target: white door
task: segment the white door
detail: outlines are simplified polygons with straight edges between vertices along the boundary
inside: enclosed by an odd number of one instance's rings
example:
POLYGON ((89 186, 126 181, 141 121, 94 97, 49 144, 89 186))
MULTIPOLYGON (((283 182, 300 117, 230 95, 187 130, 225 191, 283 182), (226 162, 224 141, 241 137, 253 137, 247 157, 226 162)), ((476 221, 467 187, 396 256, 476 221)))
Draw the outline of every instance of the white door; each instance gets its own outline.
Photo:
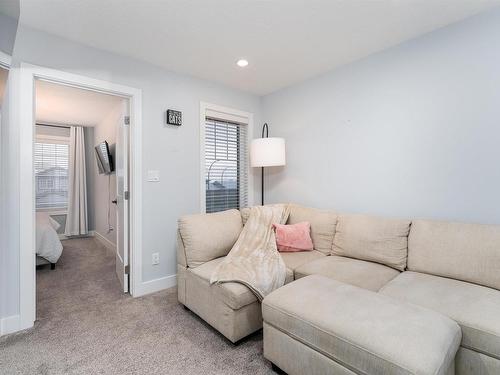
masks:
POLYGON ((117 128, 115 155, 117 194, 116 200, 117 202, 117 229, 116 268, 116 272, 124 293, 129 291, 129 196, 129 131, 130 127, 129 122, 129 101, 124 99, 123 110, 123 115, 119 121, 117 128))

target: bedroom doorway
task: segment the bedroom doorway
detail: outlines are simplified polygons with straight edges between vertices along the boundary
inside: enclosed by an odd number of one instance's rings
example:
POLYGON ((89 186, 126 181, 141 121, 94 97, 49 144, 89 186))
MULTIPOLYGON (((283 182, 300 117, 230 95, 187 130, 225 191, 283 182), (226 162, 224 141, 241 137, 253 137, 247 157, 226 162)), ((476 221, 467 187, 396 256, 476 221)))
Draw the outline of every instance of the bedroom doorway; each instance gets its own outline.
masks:
POLYGON ((21 71, 21 85, 26 88, 31 79, 31 92, 21 94, 21 108, 29 104, 33 109, 32 115, 21 112, 21 136, 24 141, 30 138, 31 148, 22 150, 22 155, 28 157, 20 174, 25 177, 29 169, 33 183, 31 190, 21 188, 21 197, 27 198, 21 206, 21 221, 33 229, 21 242, 21 329, 31 327, 37 317, 37 303, 41 302, 42 314, 46 313, 47 303, 40 298, 54 298, 54 293, 47 293, 60 281, 65 285, 60 294, 74 287, 76 291, 88 286, 88 292, 106 287, 113 293, 137 294, 137 284, 140 280, 140 253, 140 196, 140 116, 141 94, 140 90, 49 69, 23 65, 21 71), (103 282, 97 287, 88 284, 93 275, 103 282), (48 287, 38 291, 37 282, 41 288, 48 287))
MULTIPOLYGON (((123 97, 61 84, 47 80, 35 79, 35 114, 34 171, 36 215, 36 249, 37 318, 48 318, 53 311, 61 308, 61 301, 68 298, 63 291, 75 287, 71 295, 78 299, 85 289, 103 289, 105 283, 109 293, 118 290, 129 292, 128 275, 125 269, 128 265, 128 231, 129 211, 128 207, 129 99, 123 97)), ((75 300, 70 305, 77 305, 75 300)))

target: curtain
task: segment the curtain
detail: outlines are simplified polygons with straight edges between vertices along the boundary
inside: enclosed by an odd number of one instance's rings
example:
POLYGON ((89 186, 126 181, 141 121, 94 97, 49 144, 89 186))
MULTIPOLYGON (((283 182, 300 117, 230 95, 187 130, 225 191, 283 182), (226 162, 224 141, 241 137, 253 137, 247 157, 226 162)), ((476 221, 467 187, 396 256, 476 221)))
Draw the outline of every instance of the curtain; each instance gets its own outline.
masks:
POLYGON ((65 228, 65 235, 69 236, 84 235, 88 233, 87 202, 85 152, 85 144, 83 127, 77 126, 72 126, 70 130, 69 163, 68 196, 68 211, 65 228))

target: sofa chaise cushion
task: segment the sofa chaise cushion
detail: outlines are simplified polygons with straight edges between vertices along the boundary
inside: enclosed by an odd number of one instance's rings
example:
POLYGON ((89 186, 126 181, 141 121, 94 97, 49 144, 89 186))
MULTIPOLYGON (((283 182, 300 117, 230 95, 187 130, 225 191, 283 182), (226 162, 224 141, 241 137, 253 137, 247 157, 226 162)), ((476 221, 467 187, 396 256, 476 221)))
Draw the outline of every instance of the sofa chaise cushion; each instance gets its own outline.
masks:
MULTIPOLYGON (((237 310, 245 306, 257 301, 257 299, 253 292, 243 284, 232 282, 218 284, 212 285, 209 287, 216 291, 217 299, 224 303, 234 310, 237 310)), ((222 262, 225 257, 221 257, 205 263, 195 268, 188 268, 188 272, 206 283, 210 283, 210 277, 217 266, 222 262)), ((293 275, 292 270, 287 269, 286 283, 293 281, 293 275)))
MULTIPOLYGON (((250 289, 242 284, 236 283, 221 283, 223 284, 212 285, 211 288, 215 288, 217 291, 217 295, 219 300, 225 303, 230 307, 235 310, 239 309, 244 306, 257 301, 257 299, 250 289)), ((189 272, 204 281, 209 283, 211 275, 217 266, 222 262, 225 257, 221 257, 203 264, 203 265, 192 269, 188 269, 189 272)))
POLYGON ((421 220, 414 220, 412 226, 409 237, 408 264, 408 270, 442 276, 483 285, 500 290, 500 225, 490 225, 455 223, 421 220))
POLYGON ((295 279, 317 274, 331 278, 335 280, 373 291, 377 291, 395 277, 401 273, 394 269, 381 264, 344 257, 334 256, 329 256, 306 263, 300 266, 295 269, 295 279))
POLYGON ((491 356, 500 359, 500 291, 474 284, 441 277, 408 271, 401 274, 381 289, 381 294, 419 305, 437 311, 455 320, 462 327, 462 346, 491 356))
POLYGON ((337 225, 334 240, 332 252, 333 255, 343 256, 380 263, 402 271, 405 269, 407 261, 408 246, 408 235, 411 221, 407 220, 391 219, 382 218, 363 215, 340 215, 337 225))
POLYGON ((210 214, 203 214, 187 215, 182 217, 178 220, 179 236, 179 247, 178 255, 181 259, 180 264, 184 263, 189 267, 194 268, 216 258, 227 255, 230 250, 238 238, 243 226, 241 216, 238 210, 234 209, 210 214))
POLYGON ((192 272, 198 268, 185 268, 179 267, 178 274, 178 284, 179 300, 188 308, 221 333, 232 342, 236 342, 242 338, 262 328, 262 318, 261 305, 256 298, 254 302, 247 304, 252 296, 247 295, 245 289, 240 288, 235 291, 229 284, 223 285, 210 285, 209 281, 206 275, 207 272, 200 276, 192 272), (230 296, 232 291, 239 297, 230 296), (242 307, 234 310, 234 307, 242 307))
POLYGON ((314 245, 314 249, 320 251, 326 255, 330 254, 337 223, 337 214, 332 211, 306 207, 295 204, 291 204, 289 218, 287 224, 296 224, 302 222, 309 222, 311 226, 311 237, 314 245))
MULTIPOLYGON (((270 326, 341 364, 355 373, 370 374, 448 374, 453 367, 454 358, 460 343, 461 335, 459 326, 452 320, 436 312, 321 276, 316 275, 303 278, 274 291, 265 298, 262 305, 264 327, 270 326)), ((279 353, 279 344, 266 349, 267 338, 265 329, 264 344, 264 355, 272 361, 276 357, 281 358, 285 353, 279 353)), ((286 365, 286 360, 279 364, 286 365)))

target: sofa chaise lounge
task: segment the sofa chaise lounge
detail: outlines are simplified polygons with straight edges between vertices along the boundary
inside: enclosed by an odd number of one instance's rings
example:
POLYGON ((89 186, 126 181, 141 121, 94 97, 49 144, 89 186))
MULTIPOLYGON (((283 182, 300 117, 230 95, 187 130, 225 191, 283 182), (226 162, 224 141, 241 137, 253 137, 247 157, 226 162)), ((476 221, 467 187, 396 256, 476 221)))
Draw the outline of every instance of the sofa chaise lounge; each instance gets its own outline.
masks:
MULTIPOLYGON (((454 360, 454 373, 459 374, 500 374, 500 226, 492 225, 466 224, 420 220, 404 220, 344 214, 292 205, 288 223, 310 222, 314 251, 281 254, 288 268, 286 286, 272 293, 262 301, 265 307, 280 300, 276 295, 286 289, 291 293, 299 293, 300 283, 293 280, 318 277, 334 280, 407 305, 415 305, 446 317, 459 324, 461 331, 461 342, 454 360)), ((201 317, 234 343, 263 327, 262 306, 247 287, 236 283, 227 283, 210 286, 209 281, 212 271, 230 250, 244 225, 249 212, 245 208, 241 211, 233 210, 212 214, 189 215, 179 219, 177 256, 178 260, 178 301, 201 317)), ((281 327, 278 335, 292 338, 305 353, 318 353, 313 344, 281 327)), ((264 356, 275 338, 264 329, 264 356)), ((298 320, 307 322, 313 318, 306 311, 298 313, 298 320)), ((323 313, 319 302, 313 309, 315 315, 323 313)), ((335 315, 323 317, 334 325, 335 315)), ((338 373, 357 373, 352 368, 338 373)), ((313 374, 314 364, 310 364, 310 368, 313 374)), ((274 354, 287 356, 286 352, 274 354)))

